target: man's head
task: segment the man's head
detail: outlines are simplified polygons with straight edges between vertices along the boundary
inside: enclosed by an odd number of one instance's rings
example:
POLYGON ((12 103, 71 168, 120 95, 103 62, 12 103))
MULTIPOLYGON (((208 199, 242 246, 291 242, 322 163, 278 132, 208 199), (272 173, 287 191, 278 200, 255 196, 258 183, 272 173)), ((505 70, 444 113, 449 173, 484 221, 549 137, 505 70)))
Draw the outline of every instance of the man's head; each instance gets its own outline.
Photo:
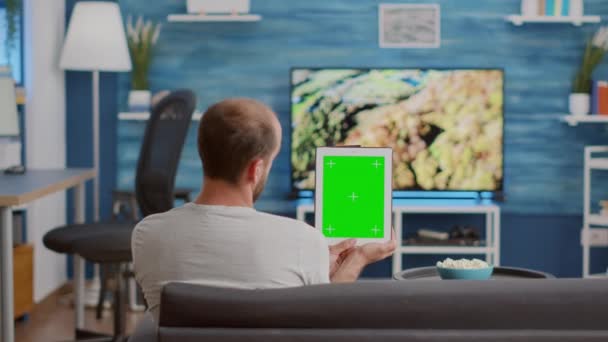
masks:
POLYGON ((273 161, 279 151, 281 140, 281 127, 276 115, 269 107, 256 100, 243 98, 235 98, 222 101, 210 107, 203 116, 198 130, 198 149, 206 178, 223 181, 236 186, 251 188, 254 202, 259 196, 264 187, 273 161))

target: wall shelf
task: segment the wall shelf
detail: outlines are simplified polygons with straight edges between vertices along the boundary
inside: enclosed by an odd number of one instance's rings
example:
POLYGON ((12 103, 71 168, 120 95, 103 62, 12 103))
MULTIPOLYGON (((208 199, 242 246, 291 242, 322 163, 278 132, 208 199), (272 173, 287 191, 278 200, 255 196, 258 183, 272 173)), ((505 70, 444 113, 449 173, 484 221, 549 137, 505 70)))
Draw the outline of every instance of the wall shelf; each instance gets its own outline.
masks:
MULTIPOLYGON (((118 116, 119 120, 124 121, 146 121, 150 118, 150 113, 148 112, 122 112, 118 114, 118 116)), ((192 117, 193 122, 194 121, 200 121, 202 114, 201 112, 195 112, 192 117)))
POLYGON ((567 115, 562 117, 562 121, 566 122, 571 126, 576 126, 583 123, 608 123, 608 115, 592 114, 588 115, 567 115))
POLYGON ((182 23, 191 22, 256 22, 261 20, 263 18, 259 15, 251 14, 238 14, 216 15, 190 14, 170 14, 167 19, 170 22, 184 22, 182 23))
POLYGON ((568 16, 530 16, 514 15, 510 15, 505 18, 506 21, 508 21, 517 26, 520 26, 526 23, 556 23, 571 24, 575 26, 581 26, 582 24, 593 23, 600 23, 601 21, 600 16, 582 16, 578 17, 568 16))

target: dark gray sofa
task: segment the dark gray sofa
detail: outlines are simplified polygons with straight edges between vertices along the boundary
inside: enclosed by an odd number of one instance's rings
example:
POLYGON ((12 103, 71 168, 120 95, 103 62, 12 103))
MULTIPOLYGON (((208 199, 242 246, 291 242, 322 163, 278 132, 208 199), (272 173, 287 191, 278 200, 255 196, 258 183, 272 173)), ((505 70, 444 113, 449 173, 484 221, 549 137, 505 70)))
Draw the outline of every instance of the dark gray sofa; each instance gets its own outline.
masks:
POLYGON ((371 341, 608 341, 608 280, 553 279, 549 280, 432 281, 380 281, 269 290, 237 290, 186 284, 168 284, 163 291, 158 329, 151 321, 141 323, 130 342, 150 341, 210 341, 346 341, 350 342, 371 341))

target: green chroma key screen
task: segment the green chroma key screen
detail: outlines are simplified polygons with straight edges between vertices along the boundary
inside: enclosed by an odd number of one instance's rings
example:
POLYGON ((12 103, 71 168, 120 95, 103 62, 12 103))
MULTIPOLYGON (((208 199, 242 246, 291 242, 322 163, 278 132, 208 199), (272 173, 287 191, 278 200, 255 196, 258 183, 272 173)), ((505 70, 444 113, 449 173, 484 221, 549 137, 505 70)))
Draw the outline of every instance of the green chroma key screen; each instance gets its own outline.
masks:
POLYGON ((382 238, 384 234, 384 214, 385 186, 384 182, 385 170, 384 157, 352 156, 325 156, 323 160, 324 165, 323 172, 323 193, 322 224, 323 232, 326 237, 344 238, 382 238))

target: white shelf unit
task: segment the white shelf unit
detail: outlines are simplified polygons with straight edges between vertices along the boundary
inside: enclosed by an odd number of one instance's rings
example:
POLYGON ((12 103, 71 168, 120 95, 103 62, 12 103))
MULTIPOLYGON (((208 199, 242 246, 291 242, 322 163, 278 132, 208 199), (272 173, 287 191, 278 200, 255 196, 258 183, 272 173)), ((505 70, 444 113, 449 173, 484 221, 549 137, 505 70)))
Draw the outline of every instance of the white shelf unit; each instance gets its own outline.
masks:
POLYGON ((591 276, 590 271, 590 255, 592 247, 597 247, 590 238, 592 229, 604 229, 608 228, 608 216, 593 213, 591 209, 591 181, 592 171, 597 170, 608 170, 608 146, 585 146, 584 167, 584 199, 584 204, 583 227, 581 233, 581 244, 583 248, 583 277, 587 278, 591 276), (596 156, 602 154, 605 156, 596 156))
POLYGON ((571 24, 575 26, 581 26, 582 24, 601 23, 601 16, 532 16, 514 15, 510 15, 506 17, 505 16, 505 20, 517 26, 520 26, 526 23, 556 23, 571 24))
POLYGON ((588 115, 567 115, 562 117, 562 121, 568 123, 568 125, 573 127, 579 124, 583 124, 587 123, 592 124, 599 124, 608 123, 608 115, 594 114, 588 115))
MULTIPOLYGON (((496 204, 490 203, 481 203, 470 201, 462 202, 458 200, 453 201, 454 204, 449 204, 445 200, 443 205, 423 204, 416 204, 413 200, 411 204, 400 204, 398 199, 393 206, 393 222, 397 240, 399 244, 397 249, 393 256, 392 263, 392 270, 393 274, 402 271, 402 255, 412 254, 443 255, 468 255, 475 254, 484 255, 487 262, 496 266, 500 266, 500 208, 496 204), (485 216, 486 246, 413 246, 403 245, 403 230, 404 216, 409 214, 460 214, 481 215, 485 216)), ((314 213, 314 204, 301 204, 297 206, 297 219, 305 222, 306 214, 314 213)))
POLYGON ((193 14, 170 14, 167 19, 170 22, 180 22, 184 23, 189 22, 256 22, 261 21, 262 17, 260 15, 250 14, 239 14, 215 15, 193 14))
MULTIPOLYGON (((118 115, 119 120, 126 121, 146 121, 150 118, 150 113, 148 112, 120 112, 118 115)), ((200 121, 201 118, 203 114, 200 112, 195 112, 192 117, 193 122, 194 121, 200 121)))

